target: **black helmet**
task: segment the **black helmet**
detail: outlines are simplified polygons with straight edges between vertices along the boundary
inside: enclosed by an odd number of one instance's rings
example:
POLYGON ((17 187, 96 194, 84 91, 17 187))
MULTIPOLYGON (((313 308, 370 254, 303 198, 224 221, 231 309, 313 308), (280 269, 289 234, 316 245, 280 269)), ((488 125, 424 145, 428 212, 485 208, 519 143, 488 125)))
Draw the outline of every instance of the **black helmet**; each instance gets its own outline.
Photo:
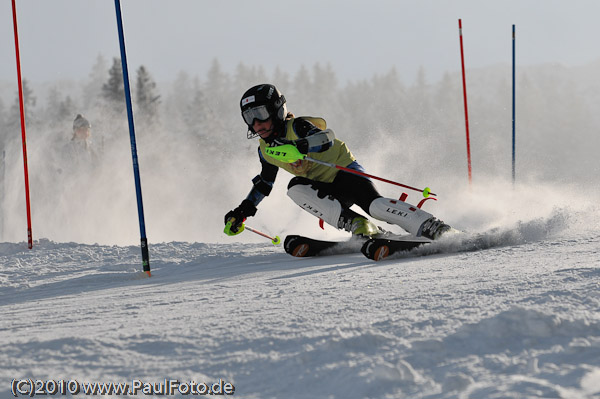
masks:
POLYGON ((77 114, 76 118, 74 119, 73 126, 73 130, 75 130, 81 128, 91 128, 91 125, 89 121, 84 117, 80 114, 77 114))
POLYGON ((287 110, 285 97, 281 93, 276 87, 270 84, 260 84, 247 90, 242 97, 240 104, 242 117, 248 126, 249 131, 248 138, 256 137, 256 133, 251 129, 255 119, 261 120, 265 120, 272 117, 275 125, 281 125, 285 119, 287 114, 287 110))

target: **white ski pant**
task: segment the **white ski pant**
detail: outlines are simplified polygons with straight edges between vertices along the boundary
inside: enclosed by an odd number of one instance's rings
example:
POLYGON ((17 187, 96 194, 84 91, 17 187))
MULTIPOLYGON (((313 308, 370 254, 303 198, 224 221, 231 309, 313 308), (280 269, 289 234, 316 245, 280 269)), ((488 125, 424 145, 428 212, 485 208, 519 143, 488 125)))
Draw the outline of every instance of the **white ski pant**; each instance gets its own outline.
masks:
POLYGON ((304 210, 317 217, 336 228, 338 228, 338 222, 340 218, 342 210, 341 203, 333 197, 328 195, 321 198, 318 195, 318 190, 309 185, 297 184, 288 189, 287 194, 292 200, 304 210))
MULTIPOLYGON (((431 214, 403 201, 380 197, 371 202, 369 209, 369 214, 374 218, 392 224, 398 225, 409 233, 415 236, 420 236, 423 223, 433 216, 431 214)), ((301 208, 332 226, 338 229, 338 224, 342 210, 342 205, 338 200, 331 196, 327 195, 322 197, 318 195, 318 191, 310 186, 298 184, 289 188, 287 194, 301 208)))

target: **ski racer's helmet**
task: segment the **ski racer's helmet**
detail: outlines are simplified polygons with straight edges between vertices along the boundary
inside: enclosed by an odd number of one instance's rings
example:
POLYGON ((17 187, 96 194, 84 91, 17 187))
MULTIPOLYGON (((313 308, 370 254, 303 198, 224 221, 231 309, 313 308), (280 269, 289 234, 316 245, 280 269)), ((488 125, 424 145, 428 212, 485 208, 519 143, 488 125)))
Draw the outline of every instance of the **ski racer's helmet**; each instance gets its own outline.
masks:
POLYGON ((89 121, 84 117, 80 114, 77 114, 76 118, 74 119, 73 126, 73 130, 79 129, 82 128, 91 128, 91 125, 89 121))
POLYGON ((272 118, 277 131, 282 126, 287 114, 287 110, 285 97, 281 93, 274 85, 268 84, 261 84, 248 89, 243 95, 240 103, 241 113, 244 120, 248 127, 248 138, 253 138, 257 136, 252 127, 255 119, 262 121, 272 118))

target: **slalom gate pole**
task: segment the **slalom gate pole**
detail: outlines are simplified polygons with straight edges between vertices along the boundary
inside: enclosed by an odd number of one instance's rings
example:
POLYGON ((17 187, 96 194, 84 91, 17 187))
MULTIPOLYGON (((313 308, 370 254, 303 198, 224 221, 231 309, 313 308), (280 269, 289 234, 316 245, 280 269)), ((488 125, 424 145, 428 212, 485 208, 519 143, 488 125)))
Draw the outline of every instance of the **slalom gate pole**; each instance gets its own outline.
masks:
POLYGON ((468 118, 467 95, 465 73, 464 51, 463 47, 462 24, 461 19, 458 20, 459 26, 459 32, 460 44, 461 56, 462 72, 463 86, 464 108, 465 113, 466 133, 467 156, 468 164, 468 174, 469 184, 473 183, 472 182, 472 176, 471 157, 470 148, 469 125, 468 118))
POLYGON ((420 192, 422 193, 424 197, 433 196, 437 196, 437 194, 431 192, 429 188, 421 189, 413 187, 400 183, 369 174, 335 164, 322 161, 318 160, 306 156, 302 159, 326 166, 331 167, 351 173, 353 173, 362 176, 371 178, 382 181, 386 183, 402 187, 408 189, 420 192))
POLYGON ((124 83, 130 136, 134 175, 136 192, 141 239, 141 247, 143 266, 143 271, 149 276, 151 276, 150 268, 148 244, 145 228, 144 213, 143 206, 141 185, 138 160, 132 105, 126 56, 123 28, 121 12, 120 0, 115 0, 115 5, 118 29, 124 83))
POLYGON ((21 73, 20 58, 16 8, 15 0, 12 0, 13 23, 14 27, 14 33, 16 57, 19 99, 21 132, 22 134, 22 143, 24 167, 25 187, 26 206, 27 216, 27 224, 28 246, 29 250, 33 248, 32 227, 31 219, 30 200, 29 186, 28 167, 26 141, 26 133, 24 107, 24 99, 21 73))
POLYGON ((516 98, 515 94, 516 90, 515 71, 515 41, 516 37, 515 30, 515 26, 513 23, 512 28, 512 177, 513 185, 515 182, 515 162, 516 158, 515 154, 516 146, 516 98))
POLYGON ((4 240, 4 227, 5 223, 4 210, 5 197, 6 177, 6 152, 4 149, 2 152, 2 162, 0 166, 0 187, 4 187, 0 193, 0 242, 4 240))

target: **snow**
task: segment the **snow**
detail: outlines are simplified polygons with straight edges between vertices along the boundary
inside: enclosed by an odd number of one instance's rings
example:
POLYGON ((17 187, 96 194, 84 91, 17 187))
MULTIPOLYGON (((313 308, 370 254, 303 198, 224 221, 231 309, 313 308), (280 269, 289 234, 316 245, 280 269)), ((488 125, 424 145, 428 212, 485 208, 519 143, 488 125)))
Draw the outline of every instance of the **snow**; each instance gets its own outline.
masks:
POLYGON ((576 211, 568 207, 554 207, 542 216, 520 212, 515 220, 476 232, 449 235, 438 242, 383 262, 373 262, 358 254, 305 259, 292 258, 267 241, 259 243, 200 243, 170 242, 150 244, 152 278, 142 273, 140 247, 61 243, 40 239, 30 251, 24 243, 0 243, 0 342, 0 385, 6 398, 13 379, 74 380, 80 382, 161 383, 168 379, 213 383, 222 380, 235 386, 234 398, 600 398, 600 288, 598 207, 586 206, 576 211))

